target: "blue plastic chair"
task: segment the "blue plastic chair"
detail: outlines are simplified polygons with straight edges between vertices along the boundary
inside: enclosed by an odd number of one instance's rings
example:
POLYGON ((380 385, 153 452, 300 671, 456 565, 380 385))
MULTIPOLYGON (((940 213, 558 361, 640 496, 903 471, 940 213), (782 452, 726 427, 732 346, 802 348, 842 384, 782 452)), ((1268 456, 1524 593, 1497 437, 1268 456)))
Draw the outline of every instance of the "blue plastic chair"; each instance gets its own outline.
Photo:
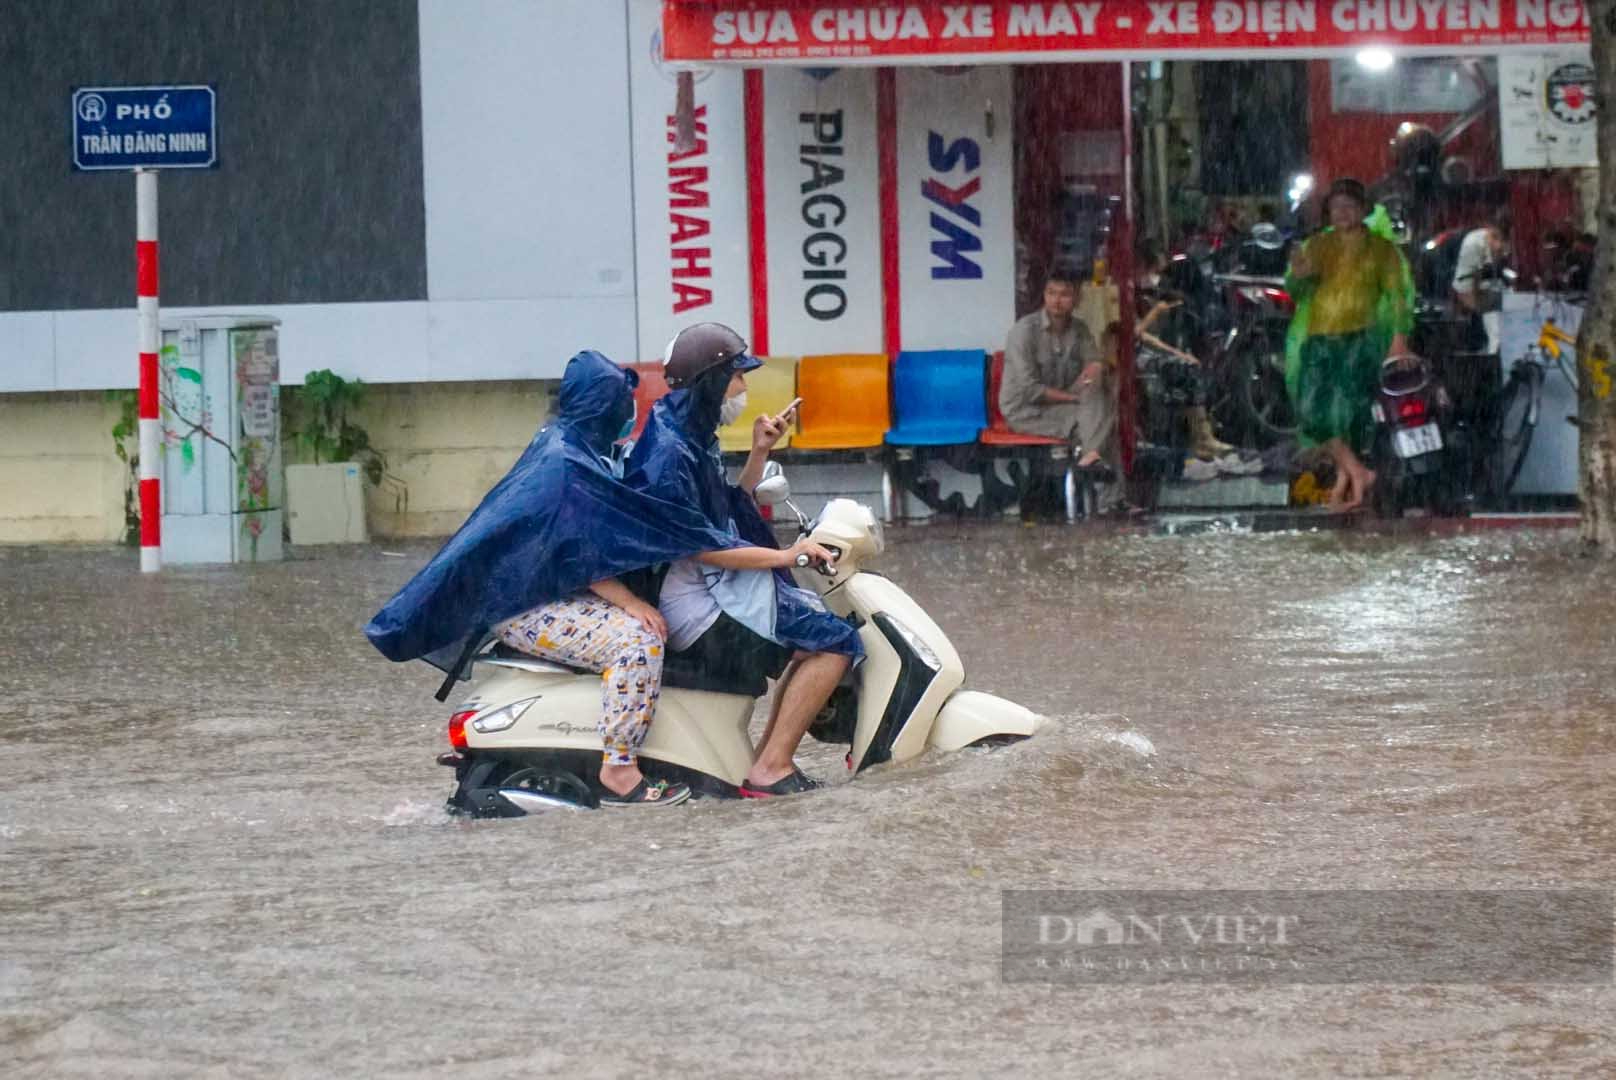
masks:
POLYGON ((986 353, 981 350, 943 350, 935 351, 905 351, 898 354, 893 377, 893 403, 896 422, 884 440, 892 446, 939 446, 975 443, 988 422, 985 389, 986 353))

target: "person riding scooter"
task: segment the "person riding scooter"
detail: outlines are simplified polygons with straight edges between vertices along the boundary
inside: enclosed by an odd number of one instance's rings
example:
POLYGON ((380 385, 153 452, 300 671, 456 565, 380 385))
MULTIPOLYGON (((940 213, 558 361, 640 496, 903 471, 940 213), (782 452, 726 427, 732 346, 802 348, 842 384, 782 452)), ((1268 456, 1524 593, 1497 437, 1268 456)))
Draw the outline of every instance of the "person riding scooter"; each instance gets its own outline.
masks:
POLYGON ((714 664, 742 662, 779 679, 770 717, 753 764, 739 790, 742 796, 757 798, 794 794, 818 786, 795 767, 793 756, 800 741, 852 663, 864 656, 856 628, 829 612, 815 593, 797 587, 786 571, 803 557, 822 566, 833 562, 832 553, 805 538, 782 552, 751 497, 771 450, 785 432, 790 415, 759 417, 754 425, 753 446, 737 487, 727 483, 717 440, 718 427, 737 418, 744 407, 745 373, 761 366, 737 332, 718 323, 705 323, 685 328, 669 343, 663 366, 671 393, 659 402, 630 456, 625 478, 629 486, 658 499, 694 507, 710 527, 745 545, 714 550, 672 564, 663 582, 659 602, 673 650, 696 653, 714 664))
POLYGON ((608 464, 613 444, 633 429, 636 375, 590 350, 569 360, 561 385, 558 416, 538 433, 520 459, 431 561, 378 612, 364 632, 390 660, 428 659, 455 676, 489 634, 525 653, 602 673, 602 711, 597 725, 605 748, 600 773, 604 805, 677 804, 691 795, 687 785, 645 780, 635 756, 645 737, 659 697, 666 628, 658 612, 619 581, 621 575, 699 553, 737 546, 738 540, 708 525, 687 503, 667 503, 623 485, 608 464))

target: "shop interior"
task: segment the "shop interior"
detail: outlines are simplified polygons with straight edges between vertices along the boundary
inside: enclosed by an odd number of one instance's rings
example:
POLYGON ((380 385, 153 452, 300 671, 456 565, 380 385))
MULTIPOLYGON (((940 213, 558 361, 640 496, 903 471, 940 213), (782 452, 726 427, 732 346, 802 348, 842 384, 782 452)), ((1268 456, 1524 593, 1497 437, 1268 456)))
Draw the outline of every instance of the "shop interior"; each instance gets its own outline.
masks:
MULTIPOLYGON (((1319 195, 1335 179, 1349 175, 1364 182, 1410 264, 1422 314, 1418 348, 1472 416, 1470 463, 1450 494, 1473 509, 1571 497, 1575 491, 1575 431, 1567 424, 1540 423, 1532 453, 1505 490, 1485 442, 1509 437, 1487 413, 1509 381, 1512 363, 1538 339, 1548 305, 1572 336, 1592 261, 1598 174, 1592 167, 1553 167, 1555 134, 1535 131, 1547 168, 1506 162, 1503 106, 1513 94, 1556 108, 1558 127, 1592 126, 1591 70, 1575 64, 1526 86, 1516 77, 1501 86, 1499 57, 1395 56, 1384 49, 1327 59, 1110 62, 1022 65, 1015 69, 1017 314, 1039 309, 1046 272, 1058 265, 1114 295, 1116 308, 1136 316, 1120 336, 1134 363, 1121 364, 1121 423, 1136 433, 1146 475, 1154 471, 1169 507, 1177 496, 1184 506, 1307 500, 1328 482, 1296 448, 1284 378, 1284 338, 1292 307, 1282 279, 1291 249, 1321 226, 1319 195), (1199 360, 1206 401, 1218 438, 1246 455, 1266 455, 1265 486, 1184 464, 1187 439, 1172 364, 1160 365, 1162 338, 1199 360), (1507 302, 1480 340, 1468 310, 1454 310, 1453 267, 1465 235, 1491 222, 1507 226, 1507 302), (1140 319, 1163 297, 1180 304, 1178 312, 1139 335, 1140 319)), ((1575 386, 1556 377, 1539 381, 1545 412, 1575 412, 1575 386)))

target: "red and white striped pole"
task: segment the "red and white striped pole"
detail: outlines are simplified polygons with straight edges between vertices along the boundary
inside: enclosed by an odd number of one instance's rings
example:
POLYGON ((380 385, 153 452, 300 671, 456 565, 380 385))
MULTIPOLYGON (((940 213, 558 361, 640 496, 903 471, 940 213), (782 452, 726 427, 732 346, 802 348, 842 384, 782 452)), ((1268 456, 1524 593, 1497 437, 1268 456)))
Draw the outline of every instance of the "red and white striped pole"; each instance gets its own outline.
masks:
POLYGON ((157 171, 136 168, 136 252, 139 367, 138 411, 139 445, 139 492, 141 531, 140 571, 150 573, 161 570, 161 519, 160 474, 161 434, 158 403, 159 370, 158 359, 160 346, 159 313, 158 206, 157 171))

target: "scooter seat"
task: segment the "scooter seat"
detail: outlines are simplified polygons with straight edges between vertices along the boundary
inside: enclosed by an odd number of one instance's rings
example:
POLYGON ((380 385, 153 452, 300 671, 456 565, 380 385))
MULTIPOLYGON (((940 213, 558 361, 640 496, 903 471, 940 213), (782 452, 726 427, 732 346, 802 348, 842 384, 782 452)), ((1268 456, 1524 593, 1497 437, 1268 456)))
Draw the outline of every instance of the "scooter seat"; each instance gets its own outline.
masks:
POLYGON ((767 692, 767 681, 761 674, 750 678, 741 677, 729 672, 710 673, 706 667, 700 664, 689 654, 669 650, 666 654, 663 672, 663 685, 667 687, 757 697, 767 692))
MULTIPOLYGON (((669 650, 665 655, 662 684, 666 687, 757 697, 767 692, 767 682, 761 675, 750 679, 738 677, 730 673, 711 673, 691 656, 669 650)), ((532 661, 537 658, 500 642, 494 645, 487 654, 495 659, 532 661)), ((581 675, 598 676, 599 672, 545 658, 544 663, 581 675)))

